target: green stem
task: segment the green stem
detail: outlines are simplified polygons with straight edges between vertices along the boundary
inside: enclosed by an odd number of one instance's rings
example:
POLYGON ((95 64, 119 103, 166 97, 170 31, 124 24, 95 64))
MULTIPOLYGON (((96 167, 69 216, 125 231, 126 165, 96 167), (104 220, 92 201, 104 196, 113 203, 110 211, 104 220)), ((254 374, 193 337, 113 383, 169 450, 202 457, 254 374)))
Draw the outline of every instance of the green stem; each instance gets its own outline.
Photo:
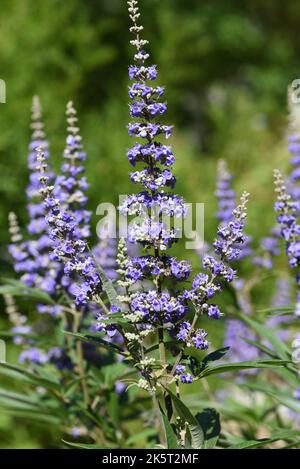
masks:
MULTIPOLYGON (((159 346, 160 361, 164 373, 166 370, 167 364, 166 360, 166 356, 164 340, 164 332, 162 327, 161 326, 158 330, 159 346)), ((164 397, 164 401, 169 421, 171 420, 173 414, 173 410, 171 396, 166 392, 168 391, 164 391, 163 395, 164 397)))
MULTIPOLYGON (((83 395, 84 400, 84 404, 85 404, 87 408, 89 404, 89 395, 87 383, 85 378, 84 361, 83 354, 82 343, 79 339, 76 342, 76 349, 78 361, 78 365, 79 375, 81 379, 81 384, 83 395)), ((74 314, 73 332, 76 333, 78 332, 80 325, 81 317, 81 313, 77 312, 77 314, 74 314)))

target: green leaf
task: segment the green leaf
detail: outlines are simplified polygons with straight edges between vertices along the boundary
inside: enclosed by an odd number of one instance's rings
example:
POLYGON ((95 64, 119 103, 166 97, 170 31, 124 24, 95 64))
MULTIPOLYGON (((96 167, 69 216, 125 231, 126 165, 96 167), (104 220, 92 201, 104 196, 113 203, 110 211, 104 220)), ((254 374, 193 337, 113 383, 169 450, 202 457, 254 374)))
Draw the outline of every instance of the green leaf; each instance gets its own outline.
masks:
POLYGON ((104 383, 102 383, 108 387, 109 387, 113 386, 117 380, 122 378, 123 375, 128 368, 124 363, 120 362, 121 363, 115 363, 104 366, 101 369, 102 374, 104 379, 103 378, 104 383))
POLYGON ((41 386, 50 389, 60 390, 60 385, 58 382, 43 378, 38 375, 20 367, 19 367, 5 363, 0 363, 0 373, 11 378, 27 382, 31 384, 41 386))
POLYGON ((230 347, 225 347, 214 351, 209 354, 201 361, 197 357, 193 355, 194 351, 190 353, 190 350, 186 350, 182 361, 185 364, 189 365, 192 372, 195 377, 199 376, 201 373, 207 366, 210 362, 219 360, 223 358, 228 351, 230 347))
POLYGON ((113 285, 112 281, 110 280, 103 269, 99 263, 97 263, 95 257, 94 257, 92 252, 90 251, 92 256, 93 256, 96 266, 96 268, 99 274, 102 284, 103 289, 107 295, 111 305, 113 305, 117 306, 122 310, 123 310, 123 306, 121 302, 119 301, 117 292, 113 285))
POLYGON ((201 372, 200 378, 208 376, 214 374, 221 374, 227 372, 235 371, 240 370, 258 368, 271 368, 283 366, 291 361, 283 360, 275 359, 273 360, 265 360, 249 361, 239 362, 235 363, 223 364, 210 368, 208 367, 201 372))
POLYGON ((166 439, 168 449, 178 449, 178 445, 177 438, 169 421, 162 408, 160 404, 159 405, 160 411, 164 427, 164 431, 166 439))
POLYGON ((243 341, 257 348, 262 352, 274 358, 278 357, 277 356, 275 351, 256 341, 242 337, 243 341))
POLYGON ((168 389, 167 390, 171 397, 175 407, 178 414, 182 419, 183 421, 187 423, 191 436, 191 443, 193 449, 202 449, 204 444, 204 433, 200 425, 197 420, 183 402, 168 389))
POLYGON ((204 445, 204 449, 210 449, 214 448, 217 443, 221 430, 219 414, 215 409, 211 408, 206 408, 200 413, 196 414, 196 418, 204 432, 204 438, 205 436, 204 445))
POLYGON ((257 311, 260 313, 271 313, 278 312, 278 315, 294 315, 295 313, 296 306, 290 306, 286 305, 288 306, 279 306, 277 307, 265 308, 257 311))
POLYGON ((11 409, 3 407, 0 412, 6 413, 5 414, 24 419, 27 421, 29 420, 32 421, 36 421, 47 424, 51 425, 60 426, 61 424, 61 419, 58 417, 54 415, 48 414, 43 413, 41 410, 35 411, 31 409, 30 410, 22 409, 11 409))
POLYGON ((18 296, 31 298, 39 301, 43 303, 47 303, 54 304, 53 300, 48 294, 41 290, 37 288, 27 287, 20 281, 15 280, 11 279, 12 280, 5 280, 10 284, 0 286, 0 294, 5 295, 3 294, 8 294, 14 296, 18 296))
POLYGON ((150 428, 136 434, 130 436, 126 441, 126 445, 130 445, 133 443, 138 442, 142 440, 144 440, 148 437, 155 436, 157 435, 157 433, 156 429, 152 428, 150 428))
POLYGON ((64 443, 69 446, 82 449, 105 449, 105 446, 97 445, 98 444, 93 444, 75 443, 64 440, 62 440, 63 442, 64 443))
POLYGON ((278 390, 279 389, 265 383, 248 383, 243 383, 242 386, 252 390, 259 391, 272 397, 283 405, 291 409, 295 412, 300 414, 300 402, 292 397, 289 387, 287 391, 278 390))
MULTIPOLYGON (((252 448, 253 449, 260 448, 266 445, 276 441, 283 440, 289 440, 294 439, 298 437, 299 439, 300 435, 300 431, 287 430, 283 430, 279 432, 277 432, 274 434, 269 438, 262 439, 258 440, 254 440, 242 441, 233 445, 228 447, 227 449, 248 449, 252 448)), ((298 444, 298 441, 297 440, 294 442, 298 444)))
POLYGON ((120 405, 119 398, 118 394, 114 391, 111 391, 106 393, 106 404, 107 412, 109 416, 115 427, 119 426, 118 425, 119 420, 120 416, 120 405))
POLYGON ((280 358, 285 359, 290 359, 291 354, 289 349, 287 345, 278 337, 277 331, 270 328, 252 319, 245 315, 244 316, 240 316, 240 318, 254 329, 264 340, 269 342, 277 353, 280 358))
POLYGON ((106 324, 121 324, 121 325, 129 323, 128 322, 125 317, 124 319, 123 313, 112 313, 106 318, 108 319, 101 319, 101 323, 106 324))
POLYGON ((96 413, 86 408, 84 404, 79 402, 78 406, 81 410, 81 412, 85 415, 92 421, 100 428, 104 431, 107 437, 110 438, 114 439, 115 437, 114 427, 108 419, 103 417, 99 414, 99 412, 96 413))
POLYGON ((117 345, 113 343, 108 342, 103 339, 96 333, 94 334, 90 333, 86 334, 74 333, 68 331, 64 331, 65 334, 73 337, 79 340, 86 342, 91 343, 94 345, 102 346, 106 348, 115 352, 117 351, 119 353, 123 355, 125 354, 122 348, 117 345))
POLYGON ((214 361, 216 361, 222 359, 227 353, 230 349, 230 347, 225 347, 218 349, 210 353, 206 356, 204 358, 202 362, 205 368, 207 366, 209 362, 214 361))

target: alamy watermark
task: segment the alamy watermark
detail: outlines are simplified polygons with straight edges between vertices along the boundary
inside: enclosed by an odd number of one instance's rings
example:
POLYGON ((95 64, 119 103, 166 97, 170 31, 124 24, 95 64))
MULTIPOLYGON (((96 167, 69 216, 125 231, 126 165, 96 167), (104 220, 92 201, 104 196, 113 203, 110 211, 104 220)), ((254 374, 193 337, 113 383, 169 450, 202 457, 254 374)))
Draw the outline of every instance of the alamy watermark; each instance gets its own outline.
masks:
POLYGON ((151 207, 141 199, 134 196, 119 195, 119 206, 117 207, 110 203, 100 203, 96 210, 96 215, 101 217, 97 224, 97 235, 99 239, 108 238, 123 238, 133 242, 146 242, 155 239, 159 240, 170 235, 173 238, 185 240, 185 248, 192 250, 202 250, 204 246, 204 203, 182 203, 178 201, 173 202, 167 198, 159 204, 153 204, 151 207))

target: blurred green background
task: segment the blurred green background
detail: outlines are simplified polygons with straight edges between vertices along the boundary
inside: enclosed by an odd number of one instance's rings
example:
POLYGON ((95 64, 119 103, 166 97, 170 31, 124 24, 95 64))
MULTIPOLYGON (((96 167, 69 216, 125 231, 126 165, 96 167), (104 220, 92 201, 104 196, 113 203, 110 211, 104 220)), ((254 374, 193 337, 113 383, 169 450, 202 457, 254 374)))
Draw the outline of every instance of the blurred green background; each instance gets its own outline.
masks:
MULTIPOLYGON (((246 188, 251 194, 248 229, 256 244, 274 223, 273 205, 272 170, 275 166, 285 170, 289 163, 285 148, 286 110, 286 92, 288 84, 299 75, 300 41, 299 35, 300 3, 290 0, 254 0, 250 2, 237 0, 141 0, 142 20, 145 27, 144 35, 150 42, 153 62, 159 64, 159 83, 167 86, 168 114, 169 122, 176 125, 172 141, 177 159, 175 171, 178 177, 177 192, 183 194, 188 202, 205 202, 205 235, 209 241, 213 236, 216 223, 214 219, 215 205, 214 192, 217 158, 226 158, 235 176, 235 187, 240 192, 246 188)), ((128 120, 127 69, 132 53, 129 44, 128 21, 125 0, 67 0, 1 0, 2 21, 0 27, 0 78, 6 81, 7 103, 0 105, 0 209, 1 276, 5 276, 11 269, 6 247, 8 241, 7 215, 10 210, 15 210, 23 224, 27 221, 25 191, 27 180, 27 147, 29 140, 30 110, 32 95, 39 94, 44 108, 44 117, 54 168, 59 169, 65 138, 65 104, 72 98, 79 112, 81 131, 88 154, 87 173, 90 184, 89 195, 89 209, 93 211, 93 223, 96 223, 95 208, 101 201, 118 202, 118 195, 133 191, 128 177, 129 165, 126 158, 126 149, 131 145, 125 128, 128 120)), ((0 446, 42 445, 42 439, 31 441, 22 425, 14 434, 7 432, 8 419, 0 417, 0 446)))

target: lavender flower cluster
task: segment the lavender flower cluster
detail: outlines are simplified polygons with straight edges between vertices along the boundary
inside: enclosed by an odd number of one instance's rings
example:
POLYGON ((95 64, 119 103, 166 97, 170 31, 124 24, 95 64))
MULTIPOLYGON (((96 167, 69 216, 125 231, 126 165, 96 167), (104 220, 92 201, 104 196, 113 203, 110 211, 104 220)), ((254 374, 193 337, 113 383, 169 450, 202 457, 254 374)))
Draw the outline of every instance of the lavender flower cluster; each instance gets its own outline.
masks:
MULTIPOLYGON (((130 224, 129 242, 141 244, 145 251, 145 255, 130 258, 122 242, 119 248, 118 262, 119 284, 123 289, 123 294, 118 297, 124 306, 123 318, 134 327, 133 331, 124 333, 127 344, 141 344, 141 352, 142 373, 146 381, 143 386, 150 387, 155 384, 152 379, 154 362, 145 363, 143 356, 143 341, 148 334, 157 332, 160 345, 161 365, 170 373, 163 348, 164 336, 167 331, 181 343, 183 347, 208 348, 207 333, 202 329, 197 327, 199 317, 202 313, 216 320, 222 315, 218 306, 210 302, 214 295, 222 290, 222 284, 230 282, 234 279, 235 272, 228 264, 240 255, 240 248, 245 242, 243 230, 246 211, 247 193, 243 195, 240 206, 232 205, 233 214, 230 222, 220 226, 214 245, 214 255, 206 255, 203 260, 203 267, 207 273, 202 273, 194 277, 191 288, 185 288, 184 284, 190 279, 191 267, 187 261, 178 259, 166 253, 178 239, 174 223, 167 224, 164 217, 185 217, 186 207, 183 198, 171 192, 175 186, 176 178, 173 172, 174 155, 171 146, 165 144, 163 139, 170 139, 172 126, 161 123, 161 117, 166 113, 167 105, 162 99, 164 95, 164 88, 153 83, 157 78, 157 66, 148 63, 149 54, 145 49, 147 42, 139 36, 144 28, 138 24, 139 14, 137 0, 128 1, 129 14, 133 24, 130 29, 135 38, 130 43, 135 47, 134 64, 129 67, 129 77, 132 82, 129 88, 131 122, 127 125, 129 135, 138 139, 127 153, 129 163, 133 166, 143 166, 131 174, 131 181, 142 186, 142 190, 136 194, 128 196, 120 207, 120 212, 140 218, 130 224), (135 287, 142 283, 148 284, 147 292, 135 287), (174 286, 170 292, 167 283, 171 280, 174 286), (195 314, 191 322, 188 317, 193 316, 192 310, 195 314)), ((193 379, 181 362, 182 352, 177 358, 171 374, 184 383, 190 383, 193 379)))
MULTIPOLYGON (((24 284, 30 287, 37 287, 46 291, 50 295, 55 296, 57 289, 57 281, 59 274, 60 267, 57 263, 52 261, 49 256, 49 251, 51 247, 51 241, 47 232, 45 217, 45 210, 39 192, 40 188, 39 173, 36 168, 36 149, 38 146, 42 148, 46 159, 49 159, 49 144, 45 137, 44 126, 41 120, 41 107, 38 96, 33 97, 32 112, 32 122, 31 127, 33 131, 29 147, 28 164, 30 175, 29 184, 27 190, 28 203, 27 207, 29 218, 29 222, 27 228, 28 239, 23 240, 18 225, 17 219, 14 213, 9 214, 10 235, 11 233, 12 243, 9 247, 9 251, 14 260, 14 266, 17 273, 21 274, 21 279, 24 284)), ((51 183, 54 179, 54 174, 48 170, 47 177, 51 183)))
MULTIPOLYGON (((289 262, 290 267, 296 270, 296 281, 299 291, 300 279, 299 271, 300 261, 300 226, 297 221, 297 203, 293 201, 291 196, 287 192, 282 175, 278 170, 274 170, 275 190, 277 194, 277 200, 274 207, 277 214, 277 220, 281 228, 281 235, 285 242, 286 248, 286 252, 289 262)), ((298 291, 298 296, 297 301, 300 301, 300 295, 298 291)))
MULTIPOLYGON (((101 292, 101 281, 86 241, 90 234, 89 222, 91 214, 86 209, 87 198, 85 194, 87 187, 83 163, 86 157, 82 145, 77 124, 78 119, 72 102, 67 103, 67 116, 68 132, 61 170, 61 175, 56 176, 48 169, 49 145, 46 139, 41 120, 41 107, 38 97, 33 97, 32 120, 33 135, 29 147, 28 167, 30 176, 30 182, 27 190, 29 222, 27 226, 27 235, 24 241, 19 227, 17 217, 13 212, 9 216, 9 228, 11 239, 9 250, 13 258, 15 271, 21 275, 20 279, 26 286, 38 288, 45 291, 53 299, 53 304, 37 304, 37 311, 42 314, 50 314, 54 319, 60 317, 68 303, 81 314, 85 311, 97 316, 99 310, 93 301, 88 304, 90 298, 101 292), (66 297, 67 303, 60 299, 66 297)), ((26 344, 26 350, 20 354, 20 361, 28 360, 34 363, 56 362, 58 367, 63 362, 68 363, 67 351, 62 347, 44 351, 35 347, 32 340, 26 340, 26 334, 32 333, 32 327, 14 323, 13 332, 21 334, 16 339, 19 343, 26 344)), ((114 269, 116 260, 116 246, 109 240, 110 246, 106 246, 108 240, 102 239, 94 249, 98 264, 105 270, 114 269)), ((116 274, 110 272, 111 277, 116 278, 116 274)))
MULTIPOLYGON (((247 360, 255 360, 260 356, 259 349, 248 343, 243 339, 248 339, 255 341, 256 337, 251 328, 238 319, 233 318, 226 321, 224 345, 230 347, 230 357, 236 361, 247 360)), ((250 256, 252 263, 261 269, 271 269, 273 265, 273 257, 279 255, 279 246, 280 228, 279 225, 273 228, 270 235, 261 239, 260 244, 260 252, 258 256, 250 247, 247 242, 244 248, 242 255, 236 259, 239 263, 244 259, 250 256)), ((220 160, 218 167, 218 174, 216 195, 218 202, 218 211, 216 215, 219 221, 224 223, 232 218, 231 209, 235 202, 235 192, 231 186, 232 176, 228 170, 225 160, 220 160)), ((247 315, 253 314, 253 307, 251 295, 251 290, 257 281, 259 272, 255 271, 255 278, 246 280, 241 278, 233 282, 237 303, 242 312, 247 315)), ((287 306, 290 302, 289 286, 284 279, 278 279, 275 288, 276 295, 272 302, 272 306, 287 306)), ((275 316, 266 320, 266 324, 272 328, 282 326, 283 323, 291 322, 289 316, 275 316)), ((280 330, 278 334, 282 340, 287 340, 289 336, 288 332, 284 330, 280 330)))

